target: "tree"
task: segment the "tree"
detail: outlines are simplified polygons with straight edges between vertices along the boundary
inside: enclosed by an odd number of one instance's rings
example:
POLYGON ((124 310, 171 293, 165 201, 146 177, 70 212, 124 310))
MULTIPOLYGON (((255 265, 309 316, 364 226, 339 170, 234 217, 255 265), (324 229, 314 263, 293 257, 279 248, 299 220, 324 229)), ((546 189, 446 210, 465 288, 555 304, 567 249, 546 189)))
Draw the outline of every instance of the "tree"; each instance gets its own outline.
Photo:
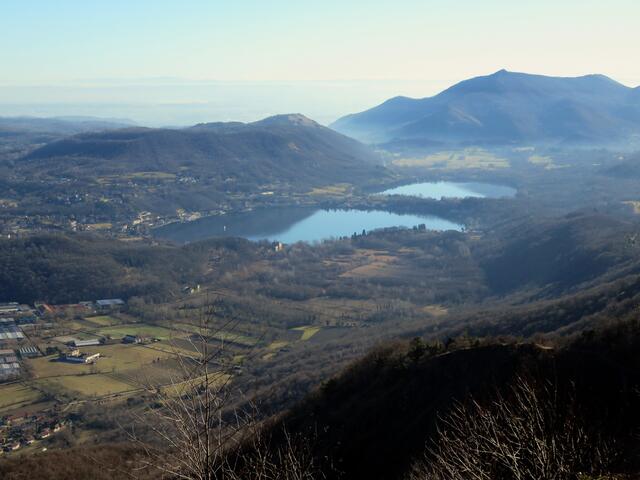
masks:
POLYGON ((293 439, 285 432, 286 443, 281 447, 271 448, 252 412, 239 411, 232 408, 233 399, 231 394, 232 368, 224 363, 224 341, 217 340, 235 327, 236 320, 230 318, 223 302, 205 303, 199 319, 198 333, 191 338, 192 356, 174 347, 179 373, 167 385, 159 386, 149 383, 144 387, 152 400, 152 406, 136 416, 133 428, 127 430, 131 439, 144 453, 144 471, 155 470, 171 478, 189 480, 234 480, 239 479, 272 480, 309 480, 320 478, 312 456, 303 439, 293 439), (150 431, 141 435, 135 430, 141 427, 150 431))
POLYGON ((460 403, 441 421, 435 446, 427 449, 424 460, 415 465, 409 480, 499 480, 528 479, 565 480, 574 479, 579 472, 600 473, 611 459, 611 453, 607 445, 596 435, 589 432, 580 422, 575 401, 561 397, 552 385, 538 386, 519 378, 505 397, 499 393, 497 399, 487 407, 472 399, 466 403, 460 403))

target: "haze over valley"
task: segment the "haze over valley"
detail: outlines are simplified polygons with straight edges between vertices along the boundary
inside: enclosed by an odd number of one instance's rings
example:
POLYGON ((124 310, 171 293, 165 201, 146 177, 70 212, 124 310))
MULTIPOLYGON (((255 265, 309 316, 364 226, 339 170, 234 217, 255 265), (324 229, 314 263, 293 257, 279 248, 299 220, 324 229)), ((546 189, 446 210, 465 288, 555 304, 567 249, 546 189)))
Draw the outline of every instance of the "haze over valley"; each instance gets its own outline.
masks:
POLYGON ((469 479, 630 480, 640 475, 640 74, 631 58, 640 39, 632 24, 640 13, 636 3, 616 0, 606 5, 490 2, 451 4, 413 1, 310 5, 288 2, 227 4, 189 0, 182 6, 146 0, 129 5, 29 0, 0 6, 0 17, 29 28, 31 38, 9 24, 0 34, 7 74, 0 84, 0 479, 103 479, 464 480, 469 479))

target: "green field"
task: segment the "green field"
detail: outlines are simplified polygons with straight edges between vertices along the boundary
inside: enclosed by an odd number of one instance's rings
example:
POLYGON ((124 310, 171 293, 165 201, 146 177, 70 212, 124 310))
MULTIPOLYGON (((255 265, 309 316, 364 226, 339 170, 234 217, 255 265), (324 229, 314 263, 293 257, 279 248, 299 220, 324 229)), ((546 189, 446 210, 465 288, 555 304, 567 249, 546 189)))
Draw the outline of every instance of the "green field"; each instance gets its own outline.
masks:
POLYGON ((0 385, 0 413, 7 411, 11 409, 18 408, 37 402, 43 395, 37 390, 22 384, 18 383, 16 384, 0 385))
POLYGON ((179 336, 176 332, 164 327, 145 324, 133 324, 129 325, 120 325, 98 329, 96 333, 103 336, 109 336, 112 338, 122 338, 127 335, 133 335, 156 338, 162 340, 167 340, 171 338, 179 336))
MULTIPOLYGON (((233 343, 247 347, 253 347, 258 343, 258 339, 232 331, 216 330, 214 330, 206 335, 218 341, 223 341, 233 343)), ((201 331, 199 327, 195 325, 181 323, 176 325, 176 329, 188 332, 191 332, 197 335, 201 333, 201 331)))
POLYGON ((393 160, 393 164, 400 167, 419 167, 445 169, 451 170, 466 169, 491 169, 506 168, 510 166, 509 160, 499 157, 486 150, 473 148, 469 148, 459 151, 444 151, 417 158, 400 158, 393 160))
POLYGON ((129 384, 105 374, 90 374, 86 375, 71 375, 41 379, 36 382, 40 387, 53 393, 64 393, 86 397, 95 396, 101 396, 133 390, 137 388, 129 384))
POLYGON ((285 341, 274 341, 266 347, 270 350, 278 350, 287 346, 289 342, 285 341))
POLYGON ((139 369, 156 361, 175 357, 172 353, 165 351, 138 345, 115 344, 117 345, 104 345, 82 348, 81 351, 89 353, 101 353, 101 358, 93 365, 79 364, 57 360, 57 356, 42 357, 29 360, 29 364, 32 369, 35 378, 44 378, 63 375, 75 375, 92 372, 108 373, 122 371, 139 369))
POLYGON ((302 336, 301 336, 300 340, 305 341, 309 340, 321 330, 321 327, 320 327, 309 325, 310 326, 305 326, 297 327, 293 328, 293 330, 302 332, 302 336))
POLYGON ((104 315, 101 316, 86 317, 85 320, 99 327, 108 327, 120 324, 121 322, 117 319, 113 317, 104 315))

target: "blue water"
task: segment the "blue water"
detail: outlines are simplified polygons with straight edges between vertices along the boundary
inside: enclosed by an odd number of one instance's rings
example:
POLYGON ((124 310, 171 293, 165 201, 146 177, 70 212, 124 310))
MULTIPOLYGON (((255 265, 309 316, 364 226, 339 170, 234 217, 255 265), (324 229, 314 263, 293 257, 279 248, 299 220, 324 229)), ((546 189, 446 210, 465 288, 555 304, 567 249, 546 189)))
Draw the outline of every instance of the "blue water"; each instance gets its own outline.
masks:
POLYGON ((517 193, 516 189, 506 186, 482 183, 466 182, 468 183, 452 182, 432 182, 418 183, 401 186, 383 191, 381 194, 386 195, 404 195, 439 200, 443 198, 507 198, 514 197, 517 193))
POLYGON ((154 232, 154 236, 182 243, 186 243, 209 238, 229 236, 242 237, 255 241, 260 240, 280 241, 284 243, 294 243, 300 241, 311 242, 346 236, 376 229, 392 227, 404 227, 411 228, 422 223, 430 230, 461 230, 463 226, 435 216, 405 215, 382 211, 340 210, 318 210, 302 208, 274 208, 247 213, 210 217, 187 223, 177 223, 158 228, 154 232))

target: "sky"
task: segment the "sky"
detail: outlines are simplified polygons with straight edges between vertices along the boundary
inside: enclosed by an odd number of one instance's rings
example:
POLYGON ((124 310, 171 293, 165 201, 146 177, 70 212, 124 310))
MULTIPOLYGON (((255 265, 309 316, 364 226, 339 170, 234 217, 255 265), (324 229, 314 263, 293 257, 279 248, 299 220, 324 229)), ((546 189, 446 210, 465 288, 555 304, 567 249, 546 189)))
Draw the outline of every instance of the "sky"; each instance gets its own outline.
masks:
POLYGON ((491 73, 500 69, 561 76, 602 73, 630 86, 640 85, 640 64, 638 58, 640 3, 636 0, 535 0, 392 0, 224 0, 0 0, 0 114, 91 114, 128 117, 147 123, 188 123, 194 120, 246 120, 285 110, 311 114, 326 122, 351 111, 368 108, 394 95, 430 96, 464 78, 491 73))

